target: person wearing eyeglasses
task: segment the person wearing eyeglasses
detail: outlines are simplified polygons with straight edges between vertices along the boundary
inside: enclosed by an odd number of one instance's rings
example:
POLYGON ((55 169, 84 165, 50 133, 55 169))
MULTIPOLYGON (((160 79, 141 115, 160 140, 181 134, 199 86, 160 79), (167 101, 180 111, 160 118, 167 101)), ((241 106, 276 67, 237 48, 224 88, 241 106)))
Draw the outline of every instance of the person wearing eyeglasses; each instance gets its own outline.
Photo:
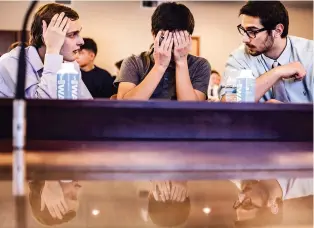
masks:
MULTIPOLYGON (((240 10, 239 15, 242 23, 237 26, 238 31, 242 37, 243 44, 237 49, 230 54, 226 64, 225 71, 236 70, 252 70, 253 75, 256 79, 256 87, 255 102, 280 102, 313 103, 313 40, 288 35, 289 25, 289 15, 284 5, 279 1, 248 1, 240 10)), ((223 88, 220 92, 220 99, 225 102, 224 95, 225 91, 223 88)))
POLYGON ((238 197, 233 206, 236 211, 238 222, 248 221, 253 225, 278 224, 282 222, 283 216, 283 206, 285 201, 288 200, 310 196, 313 196, 313 178, 291 178, 289 179, 281 179, 261 180, 233 181, 240 190, 238 197))

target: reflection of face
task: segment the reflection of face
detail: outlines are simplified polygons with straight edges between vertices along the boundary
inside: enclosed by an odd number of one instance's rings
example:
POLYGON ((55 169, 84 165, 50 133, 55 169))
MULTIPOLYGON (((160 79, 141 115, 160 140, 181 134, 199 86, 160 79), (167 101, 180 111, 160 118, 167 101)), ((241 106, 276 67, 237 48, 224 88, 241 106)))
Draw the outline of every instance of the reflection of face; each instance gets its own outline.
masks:
POLYGON ((257 183, 250 186, 247 191, 246 190, 243 194, 239 194, 238 198, 239 202, 243 202, 243 206, 242 206, 236 210, 237 214, 238 220, 242 220, 253 219, 256 215, 259 210, 261 210, 261 209, 257 207, 265 207, 266 204, 268 199, 267 194, 264 189, 259 183, 257 183), (247 207, 244 202, 245 202, 247 198, 250 198, 253 205, 256 205, 251 207, 247 207))
MULTIPOLYGON (((246 48, 247 52, 253 56, 257 56, 263 53, 265 53, 269 51, 272 47, 274 43, 274 39, 271 34, 270 36, 267 31, 263 31, 256 34, 256 38, 251 38, 246 35, 247 34, 243 35, 242 41, 246 46, 246 48)), ((241 24, 244 29, 249 30, 257 30, 263 28, 258 17, 254 17, 245 15, 241 15, 241 24)))
POLYGON ((212 73, 210 77, 210 81, 211 83, 209 84, 214 85, 220 85, 220 75, 219 75, 216 73, 212 73))
POLYGON ((60 182, 64 195, 65 200, 67 204, 69 211, 77 211, 79 206, 79 198, 81 186, 80 185, 77 181, 72 181, 74 182, 66 183, 60 182))
POLYGON ((77 60, 77 61, 81 68, 86 66, 92 63, 93 63, 94 59, 95 56, 93 52, 85 49, 81 49, 83 50, 80 50, 76 60, 77 60))
POLYGON ((71 19, 70 24, 70 26, 67 32, 65 40, 60 52, 60 53, 63 57, 64 60, 67 61, 71 62, 75 60, 79 49, 80 49, 80 46, 84 44, 84 42, 82 38, 81 38, 79 34, 81 29, 81 26, 79 20, 72 21, 71 19))

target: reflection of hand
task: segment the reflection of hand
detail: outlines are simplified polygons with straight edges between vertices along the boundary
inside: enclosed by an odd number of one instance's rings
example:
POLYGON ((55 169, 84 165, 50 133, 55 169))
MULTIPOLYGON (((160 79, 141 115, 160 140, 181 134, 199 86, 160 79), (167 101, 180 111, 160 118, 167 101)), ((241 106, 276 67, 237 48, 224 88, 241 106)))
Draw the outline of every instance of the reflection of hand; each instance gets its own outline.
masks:
POLYGON ((152 193, 156 201, 161 201, 165 202, 170 199, 170 181, 154 181, 152 182, 153 186, 153 190, 152 193))
POLYGON ((59 54, 62 46, 63 46, 65 40, 66 32, 68 31, 69 27, 69 19, 63 15, 66 15, 62 12, 59 16, 59 14, 55 14, 51 20, 50 24, 47 27, 47 23, 44 20, 42 21, 43 25, 42 24, 43 32, 43 37, 46 47, 47 54, 48 53, 59 54))
POLYGON ((50 214, 53 218, 57 218, 62 219, 64 214, 68 211, 68 208, 64 198, 64 196, 60 183, 57 181, 45 181, 45 184, 41 194, 41 211, 43 211, 45 207, 46 206, 50 214))
POLYGON ((171 192, 170 199, 174 201, 181 202, 183 202, 188 196, 187 186, 186 182, 184 182, 172 181, 171 192))

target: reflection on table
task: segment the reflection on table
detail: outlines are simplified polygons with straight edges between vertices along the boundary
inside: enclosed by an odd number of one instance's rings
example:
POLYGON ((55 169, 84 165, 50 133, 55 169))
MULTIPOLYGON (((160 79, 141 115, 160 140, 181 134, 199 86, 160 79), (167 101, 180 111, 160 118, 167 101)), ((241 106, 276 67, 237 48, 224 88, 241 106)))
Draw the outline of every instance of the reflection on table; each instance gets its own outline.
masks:
MULTIPOLYGON (((313 179, 290 179, 238 180, 212 180, 194 181, 162 180, 140 181, 73 181, 69 180, 49 181, 31 181, 27 183, 28 189, 28 227, 46 227, 44 225, 69 228, 124 227, 185 227, 189 228, 202 227, 312 227, 313 219, 313 179)), ((0 186, 3 190, 0 199, 0 209, 1 227, 14 228, 14 214, 13 201, 11 195, 11 182, 0 182, 0 186)))

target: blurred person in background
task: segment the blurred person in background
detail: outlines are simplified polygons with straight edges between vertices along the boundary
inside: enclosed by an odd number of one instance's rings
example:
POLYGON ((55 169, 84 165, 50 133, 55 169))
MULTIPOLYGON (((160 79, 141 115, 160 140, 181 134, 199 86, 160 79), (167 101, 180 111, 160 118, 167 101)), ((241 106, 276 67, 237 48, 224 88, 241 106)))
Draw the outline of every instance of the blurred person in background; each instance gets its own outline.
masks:
POLYGON ((123 60, 121 60, 115 63, 115 77, 113 78, 115 78, 119 75, 121 67, 123 60))
POLYGON ((114 79, 109 72, 95 65, 94 62, 98 51, 96 42, 90 38, 83 38, 85 44, 81 46, 79 53, 76 60, 79 64, 81 69, 82 79, 90 92, 94 98, 109 98, 116 93, 116 89, 113 85, 114 79))
MULTIPOLYGON (((113 76, 114 81, 115 80, 119 74, 120 72, 121 67, 123 60, 121 60, 115 63, 115 76, 113 76)), ((118 88, 114 86, 114 90, 115 94, 114 94, 109 98, 112 100, 117 100, 117 94, 118 88)))
POLYGON ((209 101, 218 102, 219 100, 219 91, 221 79, 221 77, 218 71, 214 70, 211 71, 211 72, 209 84, 208 89, 208 99, 209 101))

